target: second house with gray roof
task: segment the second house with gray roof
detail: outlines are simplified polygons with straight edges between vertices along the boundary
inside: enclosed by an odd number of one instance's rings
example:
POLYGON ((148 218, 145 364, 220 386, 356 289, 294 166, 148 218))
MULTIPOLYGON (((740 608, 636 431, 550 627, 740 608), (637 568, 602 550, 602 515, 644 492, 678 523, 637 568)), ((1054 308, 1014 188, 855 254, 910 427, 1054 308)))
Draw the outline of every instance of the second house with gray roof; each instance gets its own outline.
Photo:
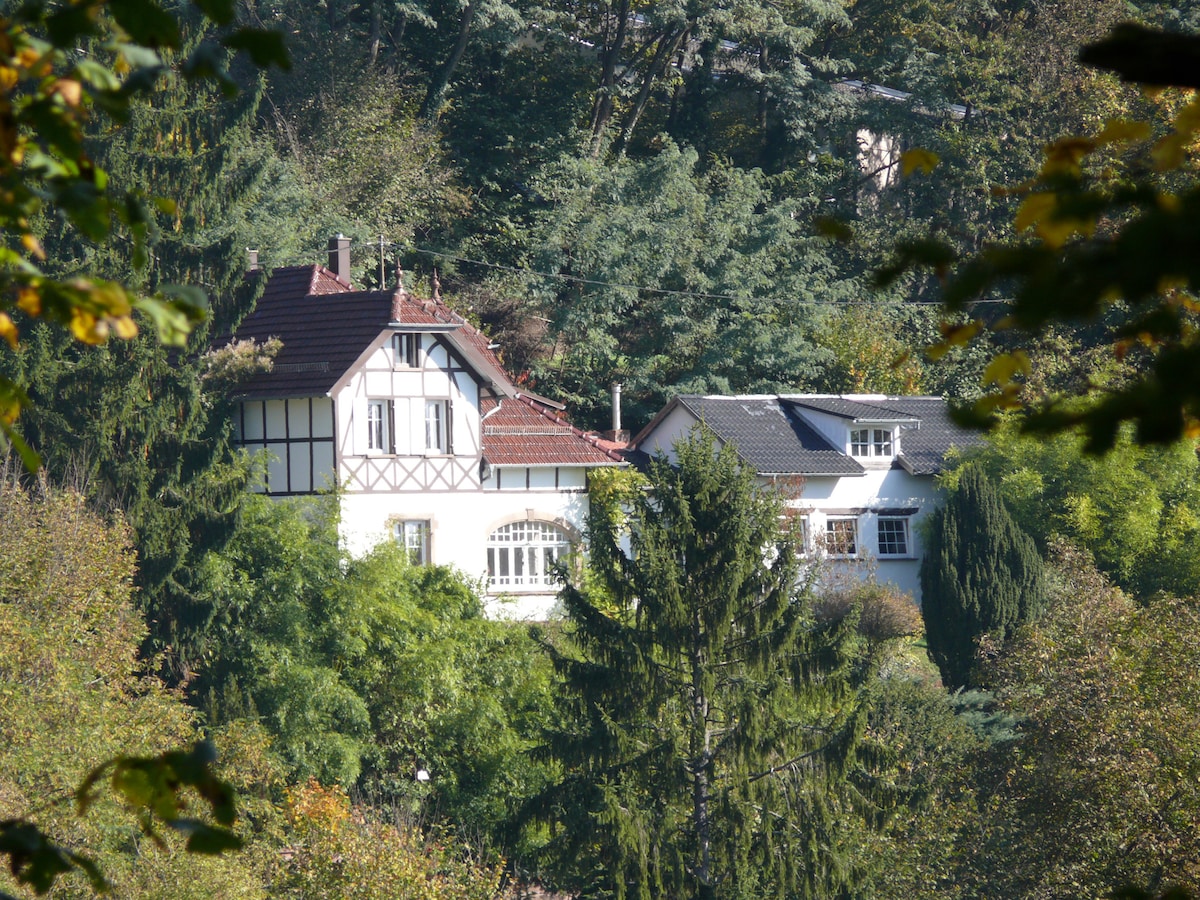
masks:
POLYGON ((712 396, 685 395, 674 398, 634 440, 637 450, 674 459, 674 445, 700 423, 706 424, 720 444, 732 444, 745 464, 754 468, 762 482, 775 485, 786 494, 788 506, 802 519, 806 553, 827 560, 825 576, 873 574, 880 582, 893 584, 920 601, 921 521, 935 509, 939 499, 934 479, 944 468, 946 456, 953 448, 966 449, 980 439, 950 422, 946 401, 939 397, 864 395, 768 395, 712 396))

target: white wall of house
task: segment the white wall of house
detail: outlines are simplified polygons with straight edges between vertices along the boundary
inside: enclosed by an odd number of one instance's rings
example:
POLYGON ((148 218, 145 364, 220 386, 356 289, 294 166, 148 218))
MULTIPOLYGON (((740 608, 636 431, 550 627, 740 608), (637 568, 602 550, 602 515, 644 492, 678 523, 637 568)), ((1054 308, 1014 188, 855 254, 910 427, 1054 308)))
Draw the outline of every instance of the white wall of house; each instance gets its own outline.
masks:
MULTIPOLYGON (((919 578, 922 522, 938 506, 938 494, 931 476, 912 476, 889 458, 854 457, 865 469, 864 474, 843 476, 813 476, 795 479, 781 485, 789 506, 797 510, 805 521, 807 553, 820 561, 822 580, 874 577, 880 583, 891 584, 920 602, 919 578), (844 555, 838 552, 837 542, 846 539, 847 529, 851 530, 854 553, 844 555), (848 524, 830 526, 834 521, 848 524)), ((697 421, 691 413, 678 406, 665 417, 642 444, 642 449, 652 453, 661 450, 674 462, 673 444, 690 433, 697 421)), ((867 427, 836 416, 805 410, 804 417, 831 442, 849 455, 851 429, 867 427)))
POLYGON ((361 556, 383 540, 402 540, 422 563, 453 566, 482 588, 491 614, 519 618, 547 618, 557 602, 557 585, 547 575, 550 560, 565 552, 556 540, 578 542, 587 517, 586 468, 582 466, 511 466, 481 472, 482 448, 479 383, 434 333, 415 334, 416 345, 405 345, 406 338, 384 333, 368 347, 348 377, 327 397, 243 401, 234 427, 247 450, 268 452, 264 489, 276 495, 301 494, 341 487, 341 538, 349 553, 361 556), (489 551, 502 576, 500 585, 488 585, 489 551))
POLYGON ((911 475, 901 468, 871 468, 861 476, 811 477, 805 480, 799 496, 790 500, 788 504, 806 518, 807 550, 823 559, 822 566, 831 578, 852 575, 862 577, 873 576, 878 582, 891 584, 920 601, 919 569, 922 552, 922 524, 940 502, 933 477, 911 475), (853 521, 855 532, 855 551, 852 557, 842 557, 835 552, 837 539, 830 537, 830 520, 853 521))
MULTIPOLYGON (((558 585, 544 575, 546 561, 541 555, 532 567, 524 555, 525 569, 518 575, 513 554, 539 552, 537 547, 523 543, 508 547, 492 547, 494 552, 509 553, 506 584, 492 587, 488 584, 489 539, 504 527, 525 522, 547 523, 557 528, 573 543, 580 539, 587 515, 587 493, 582 487, 560 488, 546 486, 527 489, 367 492, 345 492, 342 499, 342 538, 348 551, 359 556, 383 540, 403 540, 404 522, 421 523, 427 528, 426 562, 454 567, 477 584, 486 595, 489 614, 508 618, 539 619, 549 617, 557 602, 558 585)), ((584 472, 579 468, 559 473, 562 482, 586 483, 584 472)), ((544 482, 554 474, 552 466, 549 472, 533 469, 534 482, 544 482)))

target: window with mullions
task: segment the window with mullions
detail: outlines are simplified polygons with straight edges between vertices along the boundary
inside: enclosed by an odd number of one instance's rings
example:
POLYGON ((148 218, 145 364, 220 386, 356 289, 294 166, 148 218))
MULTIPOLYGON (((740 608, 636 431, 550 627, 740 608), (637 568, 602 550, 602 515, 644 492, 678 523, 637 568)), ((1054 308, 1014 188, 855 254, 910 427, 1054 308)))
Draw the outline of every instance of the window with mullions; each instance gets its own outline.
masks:
POLYGON ((505 525, 493 532, 489 538, 487 551, 489 584, 492 588, 510 588, 550 586, 554 584, 553 564, 570 550, 570 541, 565 531, 552 523, 543 521, 523 521, 505 525))
POLYGON ((891 429, 876 428, 874 429, 857 429, 851 431, 851 455, 857 457, 891 457, 893 453, 893 433, 891 429))
POLYGON ((367 405, 367 450, 372 453, 393 453, 391 438, 392 424, 392 402, 383 400, 368 400, 367 405))
POLYGON ((430 522, 426 520, 402 520, 394 523, 393 528, 393 535, 396 541, 403 544, 407 551, 410 563, 414 565, 428 565, 430 560, 429 553, 430 522))
POLYGON ((857 520, 853 518, 831 518, 826 521, 825 551, 831 556, 852 557, 857 555, 857 520))
POLYGON ((908 520, 904 518, 886 518, 880 517, 878 521, 878 556, 907 556, 909 552, 908 527, 908 520))
POLYGON ((425 410, 425 449, 430 452, 449 453, 449 400, 427 400, 425 410))
POLYGON ((419 334, 410 333, 392 335, 392 343, 394 364, 395 368, 419 368, 421 364, 421 339, 419 334))

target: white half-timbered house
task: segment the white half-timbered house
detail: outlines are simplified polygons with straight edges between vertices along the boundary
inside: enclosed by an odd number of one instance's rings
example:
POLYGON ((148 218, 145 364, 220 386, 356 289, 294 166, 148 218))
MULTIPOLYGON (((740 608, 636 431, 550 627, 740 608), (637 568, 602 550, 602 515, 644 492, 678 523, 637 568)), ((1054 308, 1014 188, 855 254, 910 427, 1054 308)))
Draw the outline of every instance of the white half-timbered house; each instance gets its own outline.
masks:
POLYGON ((620 445, 574 428, 562 417, 562 406, 519 389, 507 375, 483 335, 438 300, 420 300, 404 290, 356 291, 342 272, 348 272, 348 241, 331 242, 330 267, 303 266, 274 269, 254 312, 236 329, 236 339, 279 339, 283 344, 270 370, 240 385, 235 438, 249 452, 264 451, 268 460, 261 490, 281 498, 340 488, 342 538, 351 553, 362 553, 383 539, 404 542, 415 563, 451 565, 484 584, 493 614, 543 618, 551 611, 557 590, 549 566, 579 541, 587 513, 587 470, 621 464, 620 445))

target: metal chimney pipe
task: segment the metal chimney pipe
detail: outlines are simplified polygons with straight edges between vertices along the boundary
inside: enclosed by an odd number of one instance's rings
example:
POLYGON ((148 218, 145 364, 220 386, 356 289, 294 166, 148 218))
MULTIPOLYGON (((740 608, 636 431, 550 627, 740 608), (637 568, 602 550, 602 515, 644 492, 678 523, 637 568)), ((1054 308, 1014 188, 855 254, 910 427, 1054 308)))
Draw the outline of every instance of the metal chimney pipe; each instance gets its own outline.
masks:
POLYGON ((247 248, 247 273, 259 271, 259 250, 247 248))
POLYGON ((622 431, 621 418, 621 396, 622 384, 618 382, 614 382, 611 386, 612 408, 612 431, 615 433, 622 431))

